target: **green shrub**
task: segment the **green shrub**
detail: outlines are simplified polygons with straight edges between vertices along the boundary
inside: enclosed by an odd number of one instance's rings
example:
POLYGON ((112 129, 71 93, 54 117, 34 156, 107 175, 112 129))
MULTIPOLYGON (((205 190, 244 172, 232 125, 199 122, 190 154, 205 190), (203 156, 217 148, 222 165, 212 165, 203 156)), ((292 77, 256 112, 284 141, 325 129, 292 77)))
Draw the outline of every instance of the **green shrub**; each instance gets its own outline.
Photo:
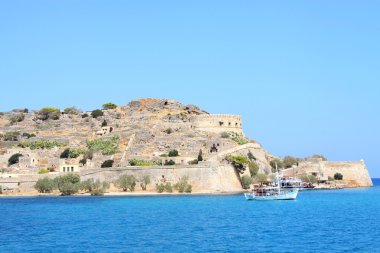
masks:
POLYGON ((175 161, 171 160, 166 160, 168 161, 165 161, 164 165, 170 166, 175 165, 175 161))
POLYGON ((129 160, 128 161, 129 165, 132 166, 151 166, 162 165, 162 162, 159 160, 154 161, 150 161, 135 159, 131 159, 129 160))
POLYGON ((8 159, 8 165, 10 166, 15 164, 19 162, 19 158, 23 156, 22 154, 18 153, 14 154, 8 159))
POLYGON ((151 181, 151 180, 149 175, 144 175, 142 179, 141 178, 141 182, 140 185, 143 191, 146 191, 148 183, 149 185, 151 181))
POLYGON ((36 137, 36 135, 32 133, 32 134, 27 133, 23 133, 22 136, 23 137, 27 138, 28 139, 34 137, 36 137))
POLYGON ((220 134, 221 138, 226 138, 224 139, 229 138, 230 138, 230 134, 227 132, 223 132, 220 134))
POLYGON ((2 137, 3 140, 6 141, 18 141, 19 135, 20 137, 20 132, 16 131, 11 131, 13 132, 6 132, 2 137))
POLYGON ((70 157, 69 156, 70 149, 66 148, 68 149, 66 149, 60 154, 60 158, 63 159, 70 157))
POLYGON ((60 117, 60 109, 56 108, 48 107, 44 107, 46 108, 42 108, 37 114, 37 118, 41 120, 49 120, 47 119, 58 120, 60 117))
POLYGON ((80 113, 81 112, 78 108, 74 107, 67 107, 69 108, 65 108, 64 111, 65 114, 69 114, 76 115, 80 113))
POLYGON ((55 177, 55 182, 59 191, 63 194, 61 195, 71 195, 76 193, 80 190, 81 186, 80 175, 70 173, 56 178, 55 177))
POLYGON ((249 189, 252 183, 253 183, 253 179, 250 177, 246 175, 243 175, 242 179, 241 177, 241 181, 243 189, 249 189))
POLYGON ((283 166, 286 168, 290 168, 294 165, 297 165, 298 161, 298 159, 290 156, 285 156, 283 160, 283 166))
POLYGON ((107 121, 106 120, 102 120, 104 121, 102 122, 101 127, 103 127, 107 126, 107 121))
POLYGON ((250 150, 249 151, 247 154, 248 159, 251 161, 256 161, 257 159, 256 158, 250 150))
POLYGON ((120 188, 124 191, 131 191, 131 192, 135 190, 136 182, 136 180, 134 176, 132 175, 122 175, 115 183, 116 187, 120 188))
POLYGON ((202 150, 200 150, 198 156, 197 160, 199 161, 203 161, 203 154, 202 150))
POLYGON ((249 140, 244 137, 243 135, 232 132, 230 134, 230 138, 237 143, 237 144, 242 145, 249 143, 249 140))
POLYGON ((156 184, 156 189, 158 193, 163 193, 165 190, 165 184, 161 183, 160 184, 156 184))
POLYGON ((174 187, 179 193, 188 192, 192 190, 192 186, 188 183, 188 177, 182 177, 174 186, 174 187))
POLYGON ((250 161, 248 164, 249 169, 251 177, 252 177, 256 176, 259 170, 259 167, 257 163, 253 161, 250 161))
POLYGON ((170 150, 168 154, 169 157, 175 157, 179 156, 179 152, 175 149, 171 150, 170 150))
POLYGON ((30 148, 31 150, 40 149, 51 149, 55 147, 63 147, 67 145, 68 144, 60 142, 54 141, 35 141, 33 142, 25 141, 19 143, 18 146, 24 148, 30 148))
POLYGON ((104 114, 105 113, 101 110, 97 109, 98 110, 94 110, 91 112, 91 116, 94 118, 97 118, 103 116, 104 114))
POLYGON ((106 182, 100 182, 100 180, 88 179, 82 182, 81 183, 81 189, 89 193, 93 196, 99 196, 104 195, 105 191, 109 188, 109 184, 106 182))
POLYGON ((330 176, 328 176, 328 181, 334 181, 334 178, 330 176))
POLYGON ((108 168, 113 166, 114 160, 108 160, 104 161, 101 165, 101 168, 108 168))
POLYGON ((86 118, 90 116, 86 113, 85 113, 81 115, 82 118, 86 118))
POLYGON ((304 175, 300 175, 299 178, 304 182, 309 182, 313 184, 317 183, 318 181, 317 177, 313 175, 309 175, 305 174, 304 175))
POLYGON ((319 158, 323 160, 321 161, 327 161, 328 160, 324 155, 320 154, 316 154, 312 155, 312 158, 316 158, 319 159, 319 158))
POLYGON ((188 184, 185 186, 184 192, 187 193, 191 193, 192 191, 192 185, 188 184))
POLYGON ((102 106, 104 110, 114 109, 118 106, 114 104, 109 102, 110 103, 106 103, 102 105, 102 106))
POLYGON ((171 184, 172 183, 166 183, 164 187, 166 192, 171 193, 173 192, 173 188, 171 184))
POLYGON ((41 168, 40 170, 39 168, 38 174, 46 174, 50 172, 49 170, 45 168, 41 168))
POLYGON ((169 134, 173 133, 173 130, 171 128, 167 128, 166 130, 163 131, 167 134, 169 134))
POLYGON ((337 180, 343 180, 343 175, 341 173, 337 173, 335 174, 334 175, 334 179, 337 180))
POLYGON ((78 162, 84 166, 85 164, 86 166, 87 160, 86 158, 85 158, 82 159, 78 162))
POLYGON ((110 139, 103 139, 101 138, 90 141, 87 142, 88 147, 90 150, 99 151, 104 155, 110 155, 115 154, 118 150, 118 136, 114 136, 110 139))
POLYGON ((20 114, 13 114, 9 119, 12 125, 13 124, 14 124, 18 122, 22 122, 25 118, 25 115, 22 113, 18 113, 20 114))
POLYGON ((225 159, 232 164, 235 169, 239 174, 243 174, 246 169, 246 165, 247 166, 249 162, 248 158, 244 156, 234 155, 230 155, 225 158, 225 159))
POLYGON ((34 187, 37 191, 41 193, 49 193, 53 191, 56 187, 56 185, 55 180, 51 179, 50 179, 47 177, 41 179, 40 180, 39 178, 34 187))
POLYGON ((190 161, 187 163, 190 165, 195 165, 199 163, 198 159, 195 159, 190 161))
POLYGON ((276 158, 270 161, 270 163, 271 169, 272 167, 272 172, 275 173, 276 171, 276 166, 277 164, 277 169, 279 169, 279 170, 283 168, 284 168, 284 164, 283 161, 277 158, 276 158))

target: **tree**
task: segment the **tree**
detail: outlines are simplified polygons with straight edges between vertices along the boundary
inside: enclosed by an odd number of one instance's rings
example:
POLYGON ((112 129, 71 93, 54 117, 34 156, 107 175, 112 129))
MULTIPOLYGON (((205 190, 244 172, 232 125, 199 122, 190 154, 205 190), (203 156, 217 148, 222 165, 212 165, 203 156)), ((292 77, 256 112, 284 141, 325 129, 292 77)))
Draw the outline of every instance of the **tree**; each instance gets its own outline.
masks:
POLYGON ((251 176, 252 177, 256 176, 259 170, 259 167, 257 163, 253 161, 250 161, 248 164, 249 169, 251 176))
POLYGON ((80 113, 82 111, 75 107, 67 107, 69 108, 65 108, 64 111, 65 114, 69 114, 76 115, 80 113))
POLYGON ((69 157, 70 149, 68 148, 66 149, 61 153, 60 158, 63 159, 68 158, 69 157))
POLYGON ((284 168, 284 166, 283 161, 277 158, 274 159, 270 161, 270 166, 272 167, 272 171, 273 173, 276 172, 276 164, 277 166, 277 167, 279 170, 283 168, 284 168))
POLYGON ((55 182, 59 191, 65 196, 74 194, 78 192, 81 187, 80 181, 81 183, 80 177, 79 175, 71 173, 70 173, 56 178, 55 177, 55 182))
POLYGON ((248 158, 247 158, 243 156, 234 155, 230 155, 226 157, 226 160, 232 164, 235 169, 239 174, 243 174, 246 169, 246 167, 249 161, 248 158))
POLYGON ((140 185, 143 191, 146 191, 148 183, 149 185, 151 181, 150 179, 150 176, 148 175, 144 175, 141 181, 140 185))
POLYGON ((18 153, 14 154, 8 159, 8 165, 10 166, 15 164, 19 162, 19 158, 23 156, 22 154, 18 153))
POLYGON ((103 104, 103 109, 105 110, 114 109, 118 106, 117 105, 110 102, 108 103, 103 104))
POLYGON ((58 120, 60 117, 60 109, 51 107, 46 107, 41 109, 40 109, 37 114, 37 119, 44 120, 52 119, 53 120, 58 120))
POLYGON ((298 159, 290 156, 285 156, 283 160, 283 164, 285 168, 291 168, 292 166, 297 164, 298 163, 298 159))
POLYGON ((131 192, 134 191, 136 184, 136 180, 134 176, 132 175, 123 175, 117 180, 116 180, 115 184, 119 189, 120 187, 123 191, 127 191, 130 190, 131 192))
POLYGON ((323 160, 321 161, 327 161, 327 159, 324 155, 320 154, 315 154, 311 157, 314 158, 318 158, 323 160))
POLYGON ((107 182, 103 182, 103 184, 100 180, 88 179, 87 180, 82 182, 81 185, 81 189, 87 191, 85 192, 89 192, 92 196, 97 196, 104 195, 104 192, 109 188, 109 184, 107 182))
POLYGON ((299 178, 304 182, 309 182, 313 184, 317 183, 318 181, 317 177, 313 175, 309 175, 305 174, 304 175, 300 175, 299 178))
POLYGON ((256 161, 257 159, 256 158, 250 150, 249 151, 247 155, 249 160, 252 161, 256 161))
POLYGON ((343 180, 343 175, 340 173, 335 173, 334 175, 334 179, 337 180, 343 180))
POLYGON ((166 160, 168 161, 165 161, 164 165, 169 165, 170 166, 175 165, 175 161, 171 160, 166 160))
POLYGON ((254 182, 262 184, 267 182, 268 178, 268 176, 267 175, 262 173, 258 173, 254 178, 254 182))
POLYGON ((176 157, 180 154, 179 153, 176 149, 172 149, 174 150, 170 150, 168 154, 169 157, 176 157))
POLYGON ((35 187, 36 190, 41 193, 49 193, 53 191, 56 187, 56 185, 55 181, 47 177, 45 177, 43 178, 41 180, 41 178, 36 182, 35 187))
POLYGON ((199 161, 203 161, 203 155, 202 150, 200 150, 198 155, 198 159, 197 160, 199 161))
POLYGON ((113 166, 114 160, 108 160, 104 161, 101 165, 101 168, 108 168, 113 166))
POLYGON ((94 110, 91 112, 91 116, 94 118, 97 118, 103 116, 104 114, 105 113, 101 110, 97 109, 98 110, 94 110))
POLYGON ((104 127, 108 126, 107 125, 107 121, 105 120, 104 119, 101 126, 104 127))
POLYGON ((190 192, 185 190, 190 190, 191 193, 192 187, 188 182, 188 177, 182 177, 174 186, 175 189, 178 190, 179 193, 188 192, 190 192))
POLYGON ((251 184, 253 183, 253 179, 250 177, 246 175, 244 175, 241 179, 241 181, 243 189, 249 189, 251 184))

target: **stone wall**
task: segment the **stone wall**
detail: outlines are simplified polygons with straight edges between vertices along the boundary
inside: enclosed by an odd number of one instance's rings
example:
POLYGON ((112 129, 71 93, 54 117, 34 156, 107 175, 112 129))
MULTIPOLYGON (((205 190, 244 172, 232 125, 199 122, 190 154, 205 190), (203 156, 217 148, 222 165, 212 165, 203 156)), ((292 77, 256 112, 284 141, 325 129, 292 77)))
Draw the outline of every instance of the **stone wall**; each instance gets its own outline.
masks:
POLYGON ((242 128, 242 124, 241 115, 213 114, 209 115, 199 115, 191 117, 190 121, 192 125, 192 128, 202 131, 215 132, 215 133, 228 132, 234 132, 239 134, 243 134, 242 128))

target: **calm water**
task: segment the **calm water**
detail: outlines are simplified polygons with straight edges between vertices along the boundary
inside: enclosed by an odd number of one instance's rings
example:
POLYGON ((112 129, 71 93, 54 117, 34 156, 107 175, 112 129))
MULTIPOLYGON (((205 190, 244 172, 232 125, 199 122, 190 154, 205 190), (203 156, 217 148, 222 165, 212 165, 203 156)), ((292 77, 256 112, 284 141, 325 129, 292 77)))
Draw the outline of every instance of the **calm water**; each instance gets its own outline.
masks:
MULTIPOLYGON (((368 189, 321 191, 305 191, 300 193, 298 200, 294 201, 263 202, 245 201, 242 195, 226 196, 114 197, 59 197, 19 198, 0 198, 0 252, 219 252, 380 252, 380 186, 368 189)), ((378 186, 380 181, 376 180, 378 186)))

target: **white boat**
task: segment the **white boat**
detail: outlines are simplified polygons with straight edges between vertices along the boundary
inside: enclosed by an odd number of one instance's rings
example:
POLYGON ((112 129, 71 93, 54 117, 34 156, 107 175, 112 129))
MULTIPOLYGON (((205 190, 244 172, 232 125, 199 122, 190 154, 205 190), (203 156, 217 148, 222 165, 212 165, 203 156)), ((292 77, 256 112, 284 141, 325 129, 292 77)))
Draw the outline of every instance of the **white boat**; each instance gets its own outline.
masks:
POLYGON ((247 193, 244 194, 246 199, 249 200, 295 200, 297 197, 299 189, 296 188, 294 189, 285 190, 277 187, 275 188, 267 187, 269 188, 263 188, 255 189, 251 192, 247 193))
POLYGON ((278 170, 277 169, 276 176, 276 182, 274 187, 266 187, 253 189, 252 191, 244 194, 246 199, 249 200, 295 200, 297 197, 299 190, 298 188, 284 189, 281 182, 280 177, 278 174, 278 170))

